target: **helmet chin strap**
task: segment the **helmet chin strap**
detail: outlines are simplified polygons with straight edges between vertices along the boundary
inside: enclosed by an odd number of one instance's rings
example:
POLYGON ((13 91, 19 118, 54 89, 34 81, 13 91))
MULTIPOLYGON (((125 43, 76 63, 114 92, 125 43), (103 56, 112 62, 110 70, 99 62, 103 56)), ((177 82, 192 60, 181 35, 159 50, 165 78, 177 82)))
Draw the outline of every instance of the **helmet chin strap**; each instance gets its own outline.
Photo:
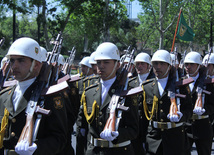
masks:
POLYGON ((89 67, 88 67, 86 74, 87 77, 90 69, 89 67))
POLYGON ((193 74, 189 74, 190 78, 191 77, 194 75, 195 75, 196 72, 198 72, 200 66, 199 64, 196 70, 193 74))
POLYGON ((28 78, 31 74, 35 65, 35 60, 33 60, 29 71, 25 78, 24 79, 24 80, 28 78))
POLYGON ((169 70, 170 66, 171 65, 169 65, 165 73, 162 77, 165 77, 169 70))
POLYGON ((110 75, 103 80, 110 78, 108 77, 111 77, 115 70, 118 63, 118 61, 116 61, 115 65, 110 75))

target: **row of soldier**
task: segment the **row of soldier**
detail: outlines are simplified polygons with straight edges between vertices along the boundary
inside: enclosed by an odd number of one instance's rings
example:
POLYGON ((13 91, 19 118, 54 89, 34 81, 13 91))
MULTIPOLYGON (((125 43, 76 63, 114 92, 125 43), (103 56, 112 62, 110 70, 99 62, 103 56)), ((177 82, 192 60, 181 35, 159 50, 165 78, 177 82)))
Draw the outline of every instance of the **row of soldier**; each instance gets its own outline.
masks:
POLYGON ((120 126, 116 135, 106 133, 107 137, 101 137, 106 121, 106 117, 108 117, 109 109, 108 104, 103 103, 110 102, 111 98, 105 96, 107 91, 107 96, 111 96, 115 90, 118 82, 116 78, 117 73, 113 74, 117 64, 121 59, 113 54, 112 49, 117 53, 117 48, 112 44, 104 43, 89 57, 83 59, 80 63, 82 67, 92 68, 90 62, 96 63, 97 62, 101 63, 104 60, 115 60, 115 65, 111 66, 97 64, 98 75, 96 73, 84 74, 85 78, 79 83, 82 91, 78 92, 82 95, 80 112, 77 121, 77 146, 76 148, 77 154, 99 154, 96 152, 104 152, 104 154, 117 154, 118 152, 128 154, 191 154, 193 143, 195 143, 198 154, 211 154, 213 135, 212 120, 213 122, 214 103, 212 102, 213 94, 213 81, 205 82, 203 88, 207 90, 203 92, 203 98, 200 98, 198 91, 201 80, 210 79, 214 78, 214 72, 213 68, 214 60, 214 54, 207 54, 202 61, 201 55, 197 52, 189 52, 183 59, 183 64, 179 64, 179 61, 175 59, 176 55, 170 53, 165 50, 157 50, 152 57, 146 53, 139 53, 133 61, 126 57, 124 62, 132 61, 134 67, 130 72, 130 77, 127 85, 129 89, 141 86, 145 93, 138 94, 133 101, 133 105, 137 105, 138 112, 137 113, 139 121, 138 124, 138 135, 137 137, 132 134, 134 128, 136 124, 133 113, 124 112, 122 119, 126 119, 130 121, 125 127, 128 133, 120 132, 120 126), (176 99, 180 97, 179 101, 178 110, 175 115, 170 115, 171 102, 169 93, 170 85, 176 85, 173 81, 175 68, 178 73, 178 77, 183 83, 178 87, 179 93, 176 99), (108 68, 112 68, 110 73, 102 77, 101 74, 108 68), (98 101, 97 112, 93 112, 94 101, 98 101), (115 79, 106 76, 115 74, 115 79), (207 68, 204 67, 206 60, 208 64, 207 68), (87 58, 89 63, 83 63, 87 58), (201 107, 197 102, 203 102, 201 107), (120 139, 124 139, 121 146, 120 139), (206 70, 206 78, 203 77, 206 70), (130 140, 132 146, 128 145, 130 140), (178 96, 183 93, 185 96, 178 96), (129 119, 125 116, 129 114, 129 119), (115 149, 106 149, 105 147, 110 148, 115 149), (102 52, 102 56, 98 55, 102 52), (184 68, 179 68, 180 65, 184 68), (90 59, 95 59, 95 61, 90 59), (185 83, 185 78, 187 82, 185 83), (204 101, 199 101, 201 99, 204 101))
MULTIPOLYGON (((191 154, 192 143, 195 141, 198 154, 211 154, 212 140, 213 136, 212 121, 214 106, 212 102, 213 94, 213 86, 212 82, 206 84, 206 91, 203 107, 195 106, 196 101, 198 98, 197 88, 204 70, 201 55, 196 52, 191 52, 187 54, 184 60, 185 76, 179 78, 184 80, 191 77, 194 81, 191 83, 178 85, 179 93, 185 95, 185 97, 180 97, 180 103, 176 112, 170 114, 171 98, 168 92, 175 83, 172 82, 174 77, 174 69, 170 54, 165 50, 157 50, 152 57, 145 53, 138 54, 133 61, 125 58, 124 62, 131 62, 134 67, 131 70, 136 73, 128 77, 127 90, 141 86, 143 91, 135 95, 124 97, 124 105, 129 108, 128 112, 117 109, 116 113, 118 122, 117 130, 112 130, 106 127, 106 122, 112 114, 109 106, 113 96, 120 86, 120 80, 118 77, 118 71, 120 68, 120 54, 116 45, 108 42, 100 44, 96 50, 90 57, 83 58, 80 63, 83 76, 79 81, 66 80, 70 88, 49 95, 45 95, 45 108, 51 110, 51 115, 42 117, 37 137, 31 144, 26 141, 19 140, 21 133, 26 121, 25 110, 32 92, 37 84, 42 64, 42 49, 35 40, 28 38, 21 38, 14 42, 11 46, 6 56, 10 60, 11 72, 13 78, 17 81, 16 85, 7 88, 1 91, 0 101, 1 139, 1 154, 24 154, 28 155, 35 154, 75 154, 71 145, 71 135, 73 131, 73 126, 76 121, 77 126, 76 141, 76 155, 87 154, 87 155, 102 154, 174 154, 191 154)), ((214 57, 212 53, 208 58, 208 72, 209 78, 213 78, 213 71, 214 57)), ((60 71, 58 76, 59 79, 65 75, 60 71)))

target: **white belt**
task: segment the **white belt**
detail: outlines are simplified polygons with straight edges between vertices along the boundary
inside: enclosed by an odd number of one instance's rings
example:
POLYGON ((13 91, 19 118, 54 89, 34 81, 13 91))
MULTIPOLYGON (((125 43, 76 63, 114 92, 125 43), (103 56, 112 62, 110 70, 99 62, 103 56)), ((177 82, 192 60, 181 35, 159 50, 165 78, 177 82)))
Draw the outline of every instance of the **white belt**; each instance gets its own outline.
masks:
POLYGON ((202 116, 195 114, 193 114, 191 118, 192 120, 196 120, 208 118, 210 116, 206 115, 200 115, 202 116))
POLYGON ((131 141, 129 140, 121 143, 115 144, 114 144, 110 141, 105 140, 100 138, 95 138, 91 136, 90 141, 91 144, 97 147, 106 148, 121 147, 127 146, 127 145, 131 144, 131 141))
POLYGON ((154 128, 163 129, 169 129, 179 127, 183 125, 183 123, 168 122, 162 122, 152 121, 151 124, 152 124, 154 128))

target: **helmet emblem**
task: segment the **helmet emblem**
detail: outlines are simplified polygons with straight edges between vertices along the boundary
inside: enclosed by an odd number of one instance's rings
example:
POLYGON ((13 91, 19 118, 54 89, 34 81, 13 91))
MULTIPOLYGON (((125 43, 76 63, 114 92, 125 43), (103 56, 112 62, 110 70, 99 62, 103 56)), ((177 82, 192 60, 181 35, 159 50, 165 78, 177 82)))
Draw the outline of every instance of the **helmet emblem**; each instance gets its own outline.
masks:
POLYGON ((35 53, 38 54, 38 52, 39 52, 37 47, 35 47, 35 53))

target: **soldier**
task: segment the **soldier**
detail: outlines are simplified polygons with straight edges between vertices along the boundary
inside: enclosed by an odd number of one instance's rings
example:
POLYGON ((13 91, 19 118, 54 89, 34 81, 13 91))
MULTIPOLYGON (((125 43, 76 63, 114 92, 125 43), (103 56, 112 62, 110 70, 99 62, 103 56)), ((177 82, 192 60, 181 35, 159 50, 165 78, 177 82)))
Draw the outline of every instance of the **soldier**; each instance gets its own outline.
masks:
POLYGON ((195 103, 198 98, 198 86, 201 84, 199 83, 204 81, 203 77, 204 75, 204 68, 200 68, 202 64, 202 60, 201 55, 197 52, 191 51, 193 52, 188 53, 185 58, 184 61, 185 69, 187 73, 187 77, 189 77, 193 78, 194 82, 190 84, 189 83, 189 88, 188 88, 191 93, 193 111, 193 115, 187 124, 186 128, 190 144, 189 150, 188 154, 191 154, 191 148, 193 143, 195 142, 198 154, 203 155, 207 154, 205 155, 211 154, 212 142, 213 136, 213 132, 211 122, 208 115, 212 115, 214 111, 214 105, 213 101, 214 97, 213 85, 211 84, 205 84, 206 90, 211 91, 211 95, 205 94, 205 99, 202 107, 195 103))
MULTIPOLYGON (((81 60, 79 64, 81 65, 81 72, 83 73, 83 77, 77 83, 77 87, 79 90, 79 96, 81 97, 85 89, 89 84, 87 81, 88 81, 88 78, 93 77, 93 70, 91 64, 89 63, 90 59, 90 58, 88 55, 81 60)), ((84 154, 85 151, 87 146, 87 142, 85 138, 84 139, 85 133, 83 134, 82 130, 78 127, 81 125, 77 123, 81 122, 77 120, 76 133, 76 151, 77 155, 81 155, 84 154)))
MULTIPOLYGON (((151 58, 147 53, 143 53, 143 52, 137 55, 134 61, 135 66, 138 75, 135 77, 130 79, 128 83, 129 88, 132 88, 140 86, 144 81, 149 79, 154 78, 154 74, 152 70, 151 63, 151 58)), ((135 152, 135 155, 141 155, 145 154, 145 145, 147 130, 148 125, 149 121, 146 118, 144 114, 142 103, 140 100, 142 97, 142 95, 139 95, 138 109, 139 119, 139 132, 140 130, 138 137, 134 140, 132 140, 132 144, 134 148, 135 152)))
POLYGON ((93 71, 94 75, 93 73, 93 76, 91 76, 85 79, 86 86, 89 86, 93 84, 98 81, 99 77, 99 75, 97 75, 97 63, 94 59, 96 55, 96 54, 94 51, 90 56, 89 63, 91 64, 93 71))
POLYGON ((82 93, 86 87, 84 80, 84 79, 93 75, 93 72, 91 64, 89 62, 90 57, 88 56, 86 57, 85 57, 81 60, 79 64, 81 65, 81 71, 83 75, 81 79, 81 81, 80 79, 77 83, 77 87, 79 90, 79 94, 81 98, 82 93))
POLYGON ((51 110, 51 115, 42 117, 42 119, 39 128, 38 134, 35 141, 30 146, 28 142, 22 140, 18 142, 21 133, 26 121, 26 114, 25 112, 28 102, 30 99, 32 92, 38 83, 38 77, 40 70, 42 66, 41 59, 41 50, 39 44, 34 40, 30 38, 25 37, 17 40, 12 44, 8 51, 7 56, 10 60, 11 66, 11 70, 14 77, 18 82, 15 86, 5 89, 0 93, 0 115, 1 127, 0 144, 2 144, 1 149, 5 151, 5 153, 9 155, 22 154, 28 155, 37 154, 53 154, 58 153, 62 150, 65 145, 66 140, 67 124, 67 120, 63 97, 60 94, 60 93, 46 97, 44 101, 44 108, 51 110))
POLYGON ((48 54, 46 49, 44 47, 40 46, 42 56, 41 60, 43 61, 41 62, 46 62, 47 57, 47 53, 48 54))
POLYGON ((93 71, 94 74, 97 75, 97 63, 94 59, 96 55, 96 54, 94 51, 90 56, 89 63, 91 64, 93 71))
POLYGON ((119 82, 116 78, 116 72, 120 66, 119 62, 120 58, 119 53, 117 46, 110 42, 106 42, 99 45, 96 51, 96 55, 95 59, 97 62, 98 69, 98 73, 100 77, 100 81, 89 87, 85 89, 85 91, 82 96, 83 100, 83 105, 80 109, 79 116, 78 115, 81 126, 79 127, 84 130, 88 130, 87 138, 88 144, 86 152, 86 155, 90 155, 101 154, 105 155, 109 154, 114 155, 122 154, 127 155, 134 155, 133 149, 130 144, 131 144, 130 140, 134 139, 138 133, 138 124, 137 105, 132 103, 132 101, 128 96, 124 105, 129 107, 129 111, 122 112, 122 117, 120 120, 119 126, 117 131, 112 131, 108 129, 104 130, 104 127, 109 116, 110 109, 109 108, 109 104, 112 97, 118 87, 119 82))
POLYGON ((186 134, 184 131, 183 121, 184 122, 191 117, 192 112, 191 109, 191 100, 189 96, 185 87, 180 87, 179 89, 181 94, 186 94, 186 99, 180 98, 180 107, 178 111, 174 106, 172 113, 170 110, 171 106, 171 101, 174 96, 168 95, 171 89, 175 84, 173 78, 174 70, 171 64, 171 58, 169 52, 165 50, 159 50, 154 53, 151 61, 153 66, 153 70, 155 74, 155 78, 146 81, 142 83, 142 87, 144 90, 143 97, 142 99, 145 115, 150 122, 149 123, 148 130, 146 138, 146 154, 151 155, 155 155, 153 154, 159 155, 163 154, 170 155, 181 155, 185 154, 186 134))
POLYGON ((205 65, 205 62, 208 61, 207 64, 208 62, 207 71, 208 69, 208 74, 209 78, 214 78, 214 53, 212 53, 211 52, 210 57, 209 56, 209 54, 205 55, 205 57, 203 59, 203 65, 205 65), (208 56, 209 57, 209 61, 208 58, 208 56))

